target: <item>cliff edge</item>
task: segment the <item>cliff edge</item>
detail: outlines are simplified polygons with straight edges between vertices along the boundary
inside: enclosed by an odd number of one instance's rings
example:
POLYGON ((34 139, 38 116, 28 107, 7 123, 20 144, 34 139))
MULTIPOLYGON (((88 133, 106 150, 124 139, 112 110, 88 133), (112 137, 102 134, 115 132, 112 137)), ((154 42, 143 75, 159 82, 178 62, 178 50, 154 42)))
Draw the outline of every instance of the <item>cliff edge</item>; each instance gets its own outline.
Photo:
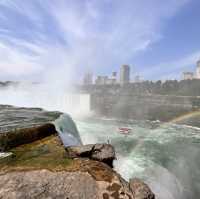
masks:
MULTIPOLYGON (((27 125, 24 132, 24 127, 18 126, 17 137, 13 136, 13 130, 12 133, 12 142, 2 142, 9 153, 8 158, 1 158, 0 165, 0 198, 6 199, 41 198, 90 199, 110 199, 114 198, 119 199, 154 199, 155 197, 147 185, 138 179, 132 179, 129 184, 116 172, 112 169, 110 164, 114 160, 115 156, 114 148, 110 145, 105 144, 87 145, 83 145, 71 147, 64 147, 53 124, 51 123, 51 128, 42 128, 43 124, 46 127, 49 123, 48 118, 39 128, 32 125, 29 128, 27 125), (26 142, 18 140, 21 135, 26 137, 26 142), (18 144, 12 144, 13 141, 18 144), (40 136, 35 136, 39 133, 40 136), (29 136, 33 134, 33 137, 29 136)), ((9 138, 9 130, 5 133, 9 138)), ((2 141, 4 137, 0 135, 0 141, 2 141)), ((9 125, 13 125, 11 121, 9 125)), ((26 115, 28 110, 26 109, 26 115)))

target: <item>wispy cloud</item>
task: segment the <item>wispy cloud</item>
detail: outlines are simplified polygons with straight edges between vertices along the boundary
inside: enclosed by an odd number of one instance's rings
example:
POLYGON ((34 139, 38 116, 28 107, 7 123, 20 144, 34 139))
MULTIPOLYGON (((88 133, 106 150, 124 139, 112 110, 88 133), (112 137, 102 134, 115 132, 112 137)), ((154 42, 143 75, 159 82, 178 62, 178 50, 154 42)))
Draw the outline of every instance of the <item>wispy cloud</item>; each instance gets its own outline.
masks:
POLYGON ((96 71, 107 70, 106 67, 112 67, 124 63, 128 63, 136 55, 142 51, 146 50, 151 44, 159 40, 162 36, 161 29, 167 19, 173 16, 183 6, 190 0, 184 0, 180 1, 174 0, 163 1, 157 0, 130 0, 122 1, 118 0, 114 1, 108 0, 76 0, 31 0, 27 1, 15 0, 2 0, 0 3, 0 51, 1 55, 0 59, 1 77, 5 76, 12 78, 31 77, 31 74, 37 74, 42 78, 52 78, 62 76, 58 79, 67 79, 67 77, 73 78, 73 74, 81 74, 84 68, 91 68, 96 71))
POLYGON ((197 72, 194 70, 196 67, 196 63, 198 59, 199 61, 200 55, 200 51, 196 51, 192 53, 183 57, 178 58, 178 59, 163 63, 161 63, 156 66, 149 66, 149 68, 140 72, 146 77, 150 77, 148 78, 156 80, 160 79, 164 80, 171 79, 180 79, 182 74, 180 73, 183 72, 197 72), (192 66, 194 67, 191 67, 192 66))

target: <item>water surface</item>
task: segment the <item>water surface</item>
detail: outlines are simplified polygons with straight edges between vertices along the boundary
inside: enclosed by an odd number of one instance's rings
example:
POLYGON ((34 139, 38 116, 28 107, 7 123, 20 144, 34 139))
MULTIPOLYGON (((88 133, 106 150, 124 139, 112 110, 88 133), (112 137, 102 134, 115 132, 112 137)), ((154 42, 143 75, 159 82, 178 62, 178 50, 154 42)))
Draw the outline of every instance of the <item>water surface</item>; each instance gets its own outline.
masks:
POLYGON ((184 126, 171 124, 165 124, 156 122, 142 121, 123 121, 104 119, 93 119, 81 120, 76 121, 82 141, 85 144, 101 142, 108 142, 115 146, 117 154, 117 159, 115 162, 115 169, 127 180, 132 177, 139 177, 145 180, 156 194, 158 199, 189 199, 198 198, 200 194, 200 129, 196 128, 192 128, 184 126), (123 135, 119 133, 118 128, 123 126, 132 128, 132 132, 128 135, 123 135))

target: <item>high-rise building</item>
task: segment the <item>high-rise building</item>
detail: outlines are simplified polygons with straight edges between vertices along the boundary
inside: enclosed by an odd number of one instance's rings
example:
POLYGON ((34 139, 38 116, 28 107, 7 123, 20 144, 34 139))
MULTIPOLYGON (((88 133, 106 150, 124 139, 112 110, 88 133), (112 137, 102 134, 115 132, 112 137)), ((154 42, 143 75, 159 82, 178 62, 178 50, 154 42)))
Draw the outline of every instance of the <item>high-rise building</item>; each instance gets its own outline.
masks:
POLYGON ((89 85, 93 84, 93 75, 90 73, 86 73, 83 80, 83 84, 85 85, 89 85))
POLYGON ((130 81, 130 66, 128 65, 122 65, 120 69, 120 84, 123 85, 128 84, 130 81))
POLYGON ((196 74, 196 78, 199 79, 200 79, 200 60, 198 61, 197 62, 196 74))

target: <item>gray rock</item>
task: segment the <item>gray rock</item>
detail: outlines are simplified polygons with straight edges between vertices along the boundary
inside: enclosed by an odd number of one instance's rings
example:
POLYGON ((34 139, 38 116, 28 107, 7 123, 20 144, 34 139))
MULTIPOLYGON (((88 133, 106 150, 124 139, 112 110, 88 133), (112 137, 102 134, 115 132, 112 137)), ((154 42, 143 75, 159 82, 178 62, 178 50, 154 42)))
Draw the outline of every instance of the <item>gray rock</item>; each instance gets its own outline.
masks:
POLYGON ((17 107, 5 105, 0 105, 0 151, 3 152, 7 151, 14 147, 24 144, 30 143, 37 140, 44 138, 53 134, 57 134, 55 127, 52 123, 52 121, 54 121, 60 117, 62 113, 58 112, 50 112, 37 108, 29 108, 17 107))
POLYGON ((7 151, 14 147, 24 144, 30 143, 37 140, 44 138, 51 135, 59 133, 63 143, 65 144, 66 142, 70 143, 70 140, 73 136, 74 142, 81 145, 81 141, 76 125, 72 119, 68 114, 63 114, 59 112, 46 111, 42 109, 38 108, 29 108, 17 107, 5 105, 0 105, 0 151, 3 152, 7 151))
POLYGON ((0 133, 0 151, 6 151, 14 147, 16 147, 20 145, 30 143, 35 141, 57 133, 57 132, 54 125, 50 123, 45 124, 40 126, 30 127, 32 128, 19 129, 15 131, 0 133))
POLYGON ((130 189, 131 189, 133 193, 134 199, 155 199, 155 196, 148 186, 148 185, 143 182, 140 179, 134 178, 132 179, 131 179, 129 183, 130 185, 130 189))
POLYGON ((87 158, 98 161, 103 162, 112 167, 113 167, 113 161, 115 158, 115 151, 113 146, 109 144, 88 144, 90 145, 86 145, 67 147, 65 148, 68 157, 73 158, 78 158, 82 157, 83 158, 87 158))
POLYGON ((45 170, 41 170, 39 171, 15 172, 11 172, 11 173, 0 176, 0 198, 5 199, 26 199, 24 198, 36 199, 34 198, 41 199, 45 198, 54 199, 83 199, 94 198, 94 199, 98 198, 98 186, 96 182, 90 175, 86 173, 76 172, 52 172, 45 170))
POLYGON ((14 170, 6 171, 2 170, 0 173, 0 198, 3 199, 28 199, 41 199, 45 198, 58 199, 110 199, 114 198, 119 199, 154 199, 154 196, 146 184, 139 180, 131 180, 130 184, 123 179, 120 175, 111 168, 105 164, 101 162, 96 161, 87 159, 76 159, 64 170, 50 170, 52 171, 46 169, 36 170, 23 169, 23 167, 17 168, 14 170))
POLYGON ((18 171, 7 173, 0 173, 0 198, 3 199, 36 199, 34 198, 41 199, 45 198, 54 199, 105 199, 110 198, 130 199, 134 199, 127 183, 122 183, 122 180, 119 175, 110 169, 105 166, 101 165, 102 169, 98 171, 96 178, 92 173, 80 171, 72 172, 62 171, 58 172, 54 172, 47 170, 23 171, 18 171), (101 176, 103 170, 104 170, 108 170, 111 174, 112 178, 108 180, 109 179, 104 178, 100 179, 97 177, 100 173, 101 176))

